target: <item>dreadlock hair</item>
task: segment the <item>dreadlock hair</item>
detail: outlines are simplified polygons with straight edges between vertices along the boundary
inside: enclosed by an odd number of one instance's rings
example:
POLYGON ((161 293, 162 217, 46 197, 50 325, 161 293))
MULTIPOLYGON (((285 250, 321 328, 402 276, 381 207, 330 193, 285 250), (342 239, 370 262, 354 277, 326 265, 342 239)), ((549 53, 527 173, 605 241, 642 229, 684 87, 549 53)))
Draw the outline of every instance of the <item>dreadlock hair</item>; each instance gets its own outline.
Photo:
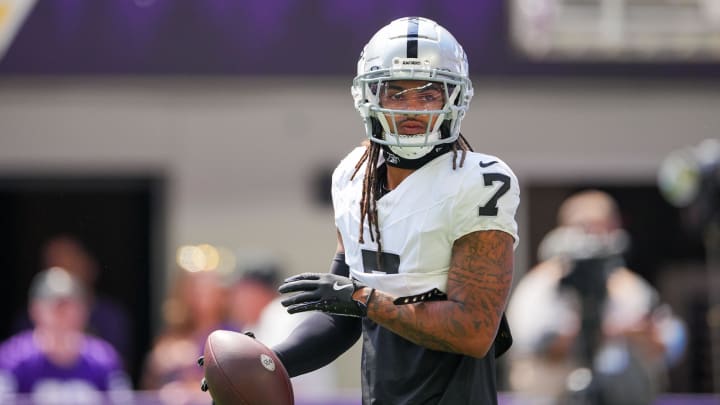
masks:
MULTIPOLYGON (((378 178, 378 160, 382 150, 382 145, 367 140, 362 143, 366 146, 366 150, 355 165, 355 169, 350 179, 352 181, 363 164, 367 163, 363 182, 362 193, 360 203, 360 226, 358 242, 364 244, 364 234, 363 230, 365 221, 367 218, 371 241, 376 242, 378 246, 378 270, 381 266, 381 261, 382 245, 378 222, 377 207, 377 200, 382 195, 381 186, 381 182, 378 178)), ((452 163, 454 171, 458 166, 457 158, 460 151, 459 167, 463 166, 467 151, 474 151, 463 135, 460 133, 458 139, 451 144, 453 155, 452 163)))

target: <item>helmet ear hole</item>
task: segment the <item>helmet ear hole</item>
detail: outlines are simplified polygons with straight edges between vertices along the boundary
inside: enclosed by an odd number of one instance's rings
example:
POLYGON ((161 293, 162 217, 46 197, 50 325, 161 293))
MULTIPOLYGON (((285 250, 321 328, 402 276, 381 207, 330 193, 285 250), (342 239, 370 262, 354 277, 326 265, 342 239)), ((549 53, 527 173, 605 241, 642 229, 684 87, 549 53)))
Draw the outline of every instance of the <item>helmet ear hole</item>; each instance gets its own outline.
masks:
POLYGON ((383 129, 381 124, 379 120, 375 117, 371 117, 372 135, 377 138, 381 138, 383 133, 383 129))
POLYGON ((440 127, 441 140, 442 139, 446 139, 450 137, 450 128, 451 120, 449 119, 445 119, 447 120, 444 120, 440 127))

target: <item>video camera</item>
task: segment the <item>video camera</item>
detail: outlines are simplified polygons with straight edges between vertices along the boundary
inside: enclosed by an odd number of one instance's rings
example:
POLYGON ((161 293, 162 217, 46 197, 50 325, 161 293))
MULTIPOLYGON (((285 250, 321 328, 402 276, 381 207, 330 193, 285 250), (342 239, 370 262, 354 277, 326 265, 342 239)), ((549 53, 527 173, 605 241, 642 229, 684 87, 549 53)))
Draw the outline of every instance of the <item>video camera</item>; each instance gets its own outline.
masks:
POLYGON ((612 272, 624 265, 623 256, 629 245, 629 237, 626 231, 619 229, 603 234, 586 233, 581 227, 561 226, 549 232, 539 246, 539 255, 542 261, 554 257, 561 257, 566 264, 567 270, 558 287, 559 291, 574 293, 579 299, 582 307, 581 320, 581 347, 577 347, 577 355, 587 364, 591 363, 601 335, 603 305, 607 297, 607 282, 612 272))
MULTIPOLYGON (((580 306, 580 323, 579 334, 572 349, 574 357, 579 367, 568 376, 567 390, 558 400, 560 405, 599 405, 637 403, 635 399, 649 397, 644 390, 637 391, 643 384, 627 386, 618 383, 618 379, 634 382, 640 374, 632 361, 624 365, 617 375, 608 375, 597 367, 599 353, 608 347, 604 339, 603 328, 604 309, 608 298, 608 282, 613 273, 624 266, 623 256, 629 246, 629 237, 625 230, 619 229, 606 233, 598 234, 585 232, 582 228, 565 226, 554 229, 543 240, 539 248, 539 256, 544 260, 553 257, 560 257, 565 263, 567 269, 557 288, 561 294, 570 293, 576 297, 580 306), (616 387, 623 387, 623 393, 628 401, 623 402, 618 400, 616 387)), ((623 352, 623 356, 631 354, 623 352)))

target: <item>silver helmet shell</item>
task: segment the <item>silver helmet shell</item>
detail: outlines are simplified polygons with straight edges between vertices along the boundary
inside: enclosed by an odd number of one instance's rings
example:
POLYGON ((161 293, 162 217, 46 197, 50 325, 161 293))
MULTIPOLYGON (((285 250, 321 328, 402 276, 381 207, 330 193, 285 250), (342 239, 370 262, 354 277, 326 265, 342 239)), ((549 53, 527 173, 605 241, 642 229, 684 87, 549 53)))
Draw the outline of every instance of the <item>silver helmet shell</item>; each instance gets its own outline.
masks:
POLYGON ((472 84, 469 77, 467 57, 462 47, 449 31, 430 19, 419 17, 405 17, 393 21, 378 31, 364 47, 357 65, 357 73, 351 88, 354 104, 364 122, 366 134, 371 141, 387 146, 407 158, 418 158, 432 150, 433 145, 454 142, 459 136, 461 123, 469 107, 473 94, 472 84), (441 110, 418 111, 396 110, 381 107, 379 100, 379 90, 385 82, 394 80, 420 80, 440 83, 445 92, 445 102, 441 110), (387 119, 409 114, 437 115, 436 125, 429 126, 424 134, 412 135, 402 135, 392 131, 387 119), (440 126, 444 127, 441 135, 440 126))

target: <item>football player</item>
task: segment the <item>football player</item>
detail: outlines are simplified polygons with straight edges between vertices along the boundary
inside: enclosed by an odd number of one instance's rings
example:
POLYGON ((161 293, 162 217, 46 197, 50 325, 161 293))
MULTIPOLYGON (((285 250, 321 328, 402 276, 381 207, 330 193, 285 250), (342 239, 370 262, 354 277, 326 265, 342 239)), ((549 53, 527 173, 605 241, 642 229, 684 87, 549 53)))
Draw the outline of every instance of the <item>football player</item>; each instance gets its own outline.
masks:
POLYGON ((503 315, 512 279, 514 249, 518 240, 515 215, 519 200, 519 183, 511 170, 499 157, 473 152, 459 130, 473 95, 466 54, 449 31, 427 18, 411 17, 395 20, 377 32, 363 50, 351 91, 369 141, 347 154, 333 173, 332 193, 338 240, 337 251, 329 273, 307 273, 288 278, 280 288, 281 293, 292 293, 283 302, 289 312, 319 311, 273 349, 292 377, 325 366, 349 348, 362 336, 362 404, 497 404, 495 359, 510 346, 511 336, 503 315))

